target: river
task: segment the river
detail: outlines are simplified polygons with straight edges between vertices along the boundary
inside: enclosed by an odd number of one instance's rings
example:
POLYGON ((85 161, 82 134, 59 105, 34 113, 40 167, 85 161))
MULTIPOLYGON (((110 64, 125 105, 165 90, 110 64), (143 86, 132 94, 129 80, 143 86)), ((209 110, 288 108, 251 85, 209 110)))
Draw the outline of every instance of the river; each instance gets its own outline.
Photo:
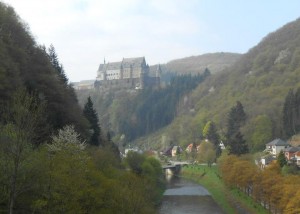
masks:
POLYGON ((216 203, 213 199, 208 191, 202 186, 191 181, 179 177, 173 176, 175 177, 167 177, 167 187, 162 200, 162 203, 159 209, 159 214, 222 214, 224 213, 220 207, 216 203))

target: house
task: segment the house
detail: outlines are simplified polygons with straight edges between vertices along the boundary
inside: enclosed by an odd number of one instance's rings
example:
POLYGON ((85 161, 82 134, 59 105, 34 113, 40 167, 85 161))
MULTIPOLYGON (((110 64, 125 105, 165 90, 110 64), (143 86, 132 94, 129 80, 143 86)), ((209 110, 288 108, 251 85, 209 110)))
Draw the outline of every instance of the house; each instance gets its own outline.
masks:
POLYGON ((194 143, 192 143, 187 146, 185 151, 188 153, 190 153, 194 151, 197 152, 198 151, 197 148, 198 146, 194 143))
POLYGON ((163 150, 162 155, 173 157, 177 156, 177 154, 181 154, 183 150, 182 149, 180 146, 172 146, 168 147, 164 152, 163 150))
POLYGON ((222 150, 226 149, 225 148, 225 146, 223 142, 221 141, 219 144, 219 146, 221 149, 222 150))
POLYGON ((171 155, 172 153, 172 157, 178 156, 177 155, 182 153, 182 150, 180 146, 173 146, 172 151, 171 155))
POLYGON ((258 164, 262 169, 264 168, 274 160, 276 159, 271 155, 266 155, 262 157, 261 157, 258 164))
POLYGON ((300 151, 299 151, 295 153, 295 158, 297 166, 300 167, 300 151))
POLYGON ((191 151, 192 153, 193 148, 193 144, 192 143, 188 145, 186 149, 186 152, 190 153, 191 151))
POLYGON ((296 152, 300 151, 300 147, 296 147, 290 146, 292 147, 289 147, 283 150, 284 152, 284 154, 286 158, 288 161, 291 161, 296 158, 295 157, 296 152))
POLYGON ((281 152, 279 151, 282 151, 287 148, 291 146, 286 142, 280 139, 276 139, 266 144, 266 149, 264 150, 269 152, 269 153, 275 157, 281 152))
POLYGON ((173 146, 171 146, 169 147, 160 153, 163 155, 168 156, 172 156, 172 152, 173 146))

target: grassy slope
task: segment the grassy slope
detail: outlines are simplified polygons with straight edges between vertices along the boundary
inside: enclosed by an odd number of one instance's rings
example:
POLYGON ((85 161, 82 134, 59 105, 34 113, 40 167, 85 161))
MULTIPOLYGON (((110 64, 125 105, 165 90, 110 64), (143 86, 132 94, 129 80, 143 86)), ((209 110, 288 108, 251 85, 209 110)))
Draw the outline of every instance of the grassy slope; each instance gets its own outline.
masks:
POLYGON ((202 166, 190 166, 183 168, 182 175, 184 177, 195 181, 204 186, 211 194, 214 199, 223 209, 225 213, 249 213, 262 214, 269 213, 264 209, 260 205, 254 202, 251 198, 247 196, 243 193, 237 190, 231 190, 226 187, 223 182, 218 176, 219 175, 218 168, 215 166, 209 167, 201 165, 202 166))
POLYGON ((197 56, 193 56, 180 59, 173 60, 164 65, 163 65, 167 71, 168 71, 179 74, 185 74, 190 73, 194 74, 201 73, 207 68, 213 73, 217 73, 221 71, 235 63, 241 56, 241 54, 233 53, 226 53, 223 52, 219 53, 210 53, 197 56))

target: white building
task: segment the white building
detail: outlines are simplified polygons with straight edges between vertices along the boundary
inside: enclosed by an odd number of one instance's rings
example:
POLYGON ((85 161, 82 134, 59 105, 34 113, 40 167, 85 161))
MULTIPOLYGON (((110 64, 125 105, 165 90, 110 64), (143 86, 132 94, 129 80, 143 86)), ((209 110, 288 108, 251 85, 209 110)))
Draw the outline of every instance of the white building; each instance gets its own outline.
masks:
POLYGON ((264 150, 270 152, 271 155, 275 157, 278 156, 279 153, 290 146, 288 143, 280 139, 276 139, 266 144, 266 149, 264 150))

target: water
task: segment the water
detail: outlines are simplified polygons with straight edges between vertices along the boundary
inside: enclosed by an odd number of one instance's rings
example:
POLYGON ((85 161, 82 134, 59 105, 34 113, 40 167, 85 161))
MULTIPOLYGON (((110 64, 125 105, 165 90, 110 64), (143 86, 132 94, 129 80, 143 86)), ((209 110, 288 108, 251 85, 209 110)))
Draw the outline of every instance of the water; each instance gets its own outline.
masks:
POLYGON ((224 213, 220 207, 216 203, 213 199, 210 194, 205 188, 200 185, 188 180, 182 178, 176 177, 170 177, 166 180, 168 180, 167 188, 164 194, 163 198, 162 203, 159 209, 159 214, 222 214, 224 213))

